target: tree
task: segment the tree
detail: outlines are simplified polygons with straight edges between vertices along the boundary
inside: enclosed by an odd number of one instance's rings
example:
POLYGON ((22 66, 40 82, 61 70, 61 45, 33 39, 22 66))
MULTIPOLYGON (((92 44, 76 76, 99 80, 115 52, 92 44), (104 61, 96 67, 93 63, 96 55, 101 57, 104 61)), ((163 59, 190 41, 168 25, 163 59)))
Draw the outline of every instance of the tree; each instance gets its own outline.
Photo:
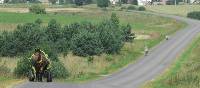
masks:
POLYGON ((59 0, 50 0, 48 1, 52 3, 53 4, 57 4, 55 3, 59 0))
POLYGON ((9 3, 10 0, 4 0, 4 3, 9 3))
POLYGON ((112 13, 111 18, 112 19, 110 19, 113 24, 117 26, 119 26, 119 19, 116 14, 117 13, 112 13))
POLYGON ((61 25, 58 23, 57 22, 55 19, 54 19, 50 20, 50 22, 48 24, 47 28, 46 33, 48 37, 48 40, 54 42, 56 42, 60 37, 61 39, 62 34, 60 30, 61 29, 61 25))
POLYGON ((79 6, 83 5, 84 1, 85 0, 74 0, 74 3, 78 6, 79 6))
POLYGON ((127 4, 128 2, 128 0, 122 0, 120 1, 124 4, 127 4))
POLYGON ((132 3, 134 5, 138 5, 138 0, 133 0, 132 3))
POLYGON ((74 36, 73 35, 72 42, 72 50, 73 54, 80 56, 86 56, 99 55, 101 54, 103 50, 101 42, 99 38, 99 34, 96 32, 92 33, 84 29, 82 29, 80 33, 74 36))
POLYGON ((109 2, 111 1, 107 0, 97 0, 97 6, 101 8, 105 8, 109 6, 109 2))
POLYGON ((33 6, 29 7, 29 12, 37 14, 46 14, 46 11, 44 7, 40 5, 31 5, 33 6))

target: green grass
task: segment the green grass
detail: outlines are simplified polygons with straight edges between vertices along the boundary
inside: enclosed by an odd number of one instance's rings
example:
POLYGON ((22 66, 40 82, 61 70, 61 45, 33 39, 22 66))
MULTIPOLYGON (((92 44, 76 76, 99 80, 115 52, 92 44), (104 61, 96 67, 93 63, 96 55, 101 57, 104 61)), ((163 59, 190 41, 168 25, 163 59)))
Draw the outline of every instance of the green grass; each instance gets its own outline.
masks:
POLYGON ((200 60, 199 56, 200 44, 200 36, 198 36, 190 46, 177 60, 174 64, 174 65, 170 67, 169 71, 168 71, 160 77, 152 82, 147 83, 144 87, 145 88, 199 88, 200 86, 199 81, 200 83, 200 71, 199 67, 200 65, 199 60, 200 60))
POLYGON ((182 16, 186 17, 187 15, 187 13, 194 11, 200 11, 200 5, 176 5, 178 6, 172 5, 157 5, 153 6, 146 6, 147 10, 150 11, 161 13, 170 14, 182 16))

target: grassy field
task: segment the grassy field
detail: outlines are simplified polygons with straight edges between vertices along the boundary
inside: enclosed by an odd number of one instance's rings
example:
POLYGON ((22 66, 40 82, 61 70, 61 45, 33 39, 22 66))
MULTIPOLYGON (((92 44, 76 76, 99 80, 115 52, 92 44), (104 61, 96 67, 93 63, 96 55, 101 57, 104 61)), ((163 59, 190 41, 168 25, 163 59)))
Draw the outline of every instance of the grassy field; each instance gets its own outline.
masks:
MULTIPOLYGON (((166 18, 152 15, 143 13, 130 12, 120 11, 113 11, 114 12, 118 15, 120 20, 121 24, 125 24, 130 23, 133 28, 133 32, 137 33, 136 34, 136 37, 142 35, 146 35, 150 37, 144 39, 142 38, 135 40, 131 43, 126 43, 122 50, 121 50, 120 54, 114 55, 110 55, 104 54, 100 56, 95 56, 94 59, 93 63, 89 63, 87 62, 87 58, 79 57, 69 54, 65 56, 61 54, 59 58, 64 64, 70 73, 70 77, 67 79, 61 80, 63 81, 74 82, 81 82, 99 78, 110 74, 114 72, 115 72, 121 68, 126 66, 130 63, 134 63, 142 54, 143 56, 144 46, 146 45, 149 47, 153 47, 165 38, 165 35, 169 35, 186 26, 186 24, 182 22, 179 22, 173 19, 166 18)), ((11 31, 15 29, 16 25, 25 23, 29 22, 33 22, 38 18, 42 19, 43 21, 43 25, 47 24, 49 20, 53 19, 57 19, 56 20, 63 25, 64 25, 72 23, 77 22, 89 21, 96 24, 99 22, 110 18, 112 11, 109 10, 109 11, 96 10, 96 8, 90 9, 91 11, 87 12, 64 12, 66 11, 55 13, 51 13, 47 14, 39 15, 28 13, 22 13, 0 12, 0 29, 1 31, 5 30, 7 31, 11 31)), ((10 67, 12 70, 12 67, 17 64, 15 63, 10 63, 14 65, 10 67)), ((9 64, 5 66, 9 68, 9 64)), ((15 61, 9 61, 12 62, 17 62, 15 61)), ((84 7, 87 8, 91 8, 89 7, 84 7)))
POLYGON ((157 79, 151 82, 147 83, 144 87, 145 88, 199 88, 200 86, 199 81, 200 83, 200 71, 199 67, 200 67, 199 61, 200 61, 199 55, 200 45, 200 36, 198 36, 186 51, 179 57, 178 58, 176 62, 170 68, 166 73, 162 75, 157 79))
POLYGON ((0 57, 0 88, 11 88, 13 84, 14 85, 17 84, 24 81, 25 80, 15 78, 12 73, 14 69, 16 66, 18 59, 19 58, 15 58, 11 57, 13 58, 5 57, 0 57))
POLYGON ((153 6, 146 6, 147 10, 150 11, 159 13, 172 14, 174 15, 185 16, 183 17, 187 16, 188 11, 189 12, 196 11, 200 11, 200 5, 176 5, 178 6, 172 5, 157 5, 153 6))

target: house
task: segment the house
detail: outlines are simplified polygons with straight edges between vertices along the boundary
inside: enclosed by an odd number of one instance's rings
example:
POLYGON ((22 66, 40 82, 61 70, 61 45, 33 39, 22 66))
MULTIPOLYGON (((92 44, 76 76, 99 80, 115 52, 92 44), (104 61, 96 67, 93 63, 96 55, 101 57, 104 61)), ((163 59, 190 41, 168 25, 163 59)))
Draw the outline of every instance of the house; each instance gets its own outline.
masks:
POLYGON ((39 1, 43 4, 49 4, 49 0, 37 0, 39 1))
POLYGON ((4 2, 4 0, 0 0, 0 4, 3 4, 4 2))
POLYGON ((116 2, 119 2, 119 0, 110 0, 110 3, 114 5, 118 3, 116 2))
POLYGON ((153 1, 151 0, 138 0, 138 5, 146 5, 150 3, 151 2, 153 1))
MULTIPOLYGON (((146 5, 152 1, 153 0, 137 0, 139 6, 140 5, 146 5)), ((113 4, 113 5, 117 4, 117 2, 121 1, 119 0, 110 0, 111 4, 113 4)), ((128 3, 132 3, 133 0, 128 0, 128 3)))

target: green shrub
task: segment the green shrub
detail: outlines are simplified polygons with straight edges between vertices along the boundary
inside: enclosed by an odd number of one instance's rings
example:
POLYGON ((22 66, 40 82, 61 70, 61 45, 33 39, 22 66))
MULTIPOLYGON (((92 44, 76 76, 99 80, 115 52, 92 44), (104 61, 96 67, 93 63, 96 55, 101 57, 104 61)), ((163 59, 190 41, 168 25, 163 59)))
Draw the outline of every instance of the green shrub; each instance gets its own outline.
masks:
POLYGON ((64 67, 63 62, 62 64, 59 60, 58 62, 53 61, 52 63, 51 72, 54 78, 63 78, 63 79, 68 77, 69 75, 69 74, 68 70, 64 67))
POLYGON ((73 54, 80 56, 87 56, 98 55, 102 53, 102 46, 101 42, 99 38, 99 34, 97 33, 92 33, 87 30, 83 29, 84 30, 81 30, 79 34, 74 35, 72 39, 72 50, 73 54))
POLYGON ((43 6, 37 5, 31 5, 33 6, 29 7, 29 12, 37 14, 46 14, 45 8, 43 6))
POLYGON ((102 22, 99 26, 97 32, 98 30, 100 34, 99 38, 100 37, 101 42, 103 46, 104 52, 107 53, 111 54, 112 53, 118 53, 121 49, 123 45, 122 38, 122 31, 118 28, 120 27, 115 26, 112 21, 106 21, 102 22))
POLYGON ((97 6, 101 8, 105 8, 109 6, 110 1, 108 0, 97 0, 97 6))
POLYGON ((130 24, 125 25, 127 26, 122 26, 121 29, 122 29, 123 41, 127 42, 131 42, 135 37, 135 34, 131 32, 132 29, 130 24))
POLYGON ((138 11, 145 11, 147 9, 143 6, 140 6, 138 9, 138 11))
POLYGON ((29 57, 23 57, 25 58, 21 58, 17 63, 17 67, 14 69, 14 73, 17 77, 28 76, 28 72, 32 69, 31 66, 31 64, 28 58, 29 57))
POLYGON ((129 10, 136 10, 137 9, 136 6, 131 5, 126 8, 129 10))
POLYGON ((59 41, 57 40, 60 39, 62 37, 61 26, 56 20, 53 19, 51 20, 50 21, 48 24, 46 31, 47 36, 48 40, 52 41, 53 42, 59 41))
POLYGON ((200 11, 193 11, 195 12, 191 12, 187 14, 187 17, 200 20, 200 11))

